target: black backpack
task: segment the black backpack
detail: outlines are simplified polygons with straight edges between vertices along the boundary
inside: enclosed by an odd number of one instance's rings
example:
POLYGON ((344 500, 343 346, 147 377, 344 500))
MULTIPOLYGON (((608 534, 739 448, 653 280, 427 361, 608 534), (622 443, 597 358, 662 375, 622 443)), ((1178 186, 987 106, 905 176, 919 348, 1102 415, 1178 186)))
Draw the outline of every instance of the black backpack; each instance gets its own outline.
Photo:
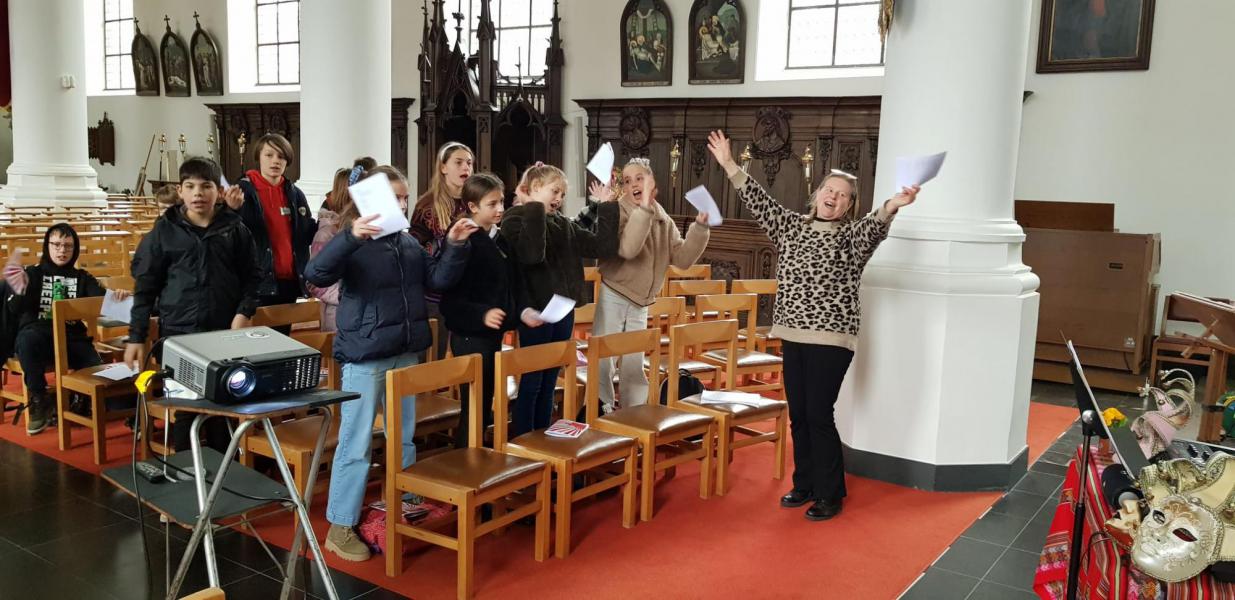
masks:
MULTIPOLYGON (((680 369, 678 373, 678 395, 679 399, 698 394, 702 394, 705 388, 700 380, 684 369, 680 369)), ((669 381, 668 377, 661 383, 660 392, 660 404, 666 405, 669 391, 669 381)))

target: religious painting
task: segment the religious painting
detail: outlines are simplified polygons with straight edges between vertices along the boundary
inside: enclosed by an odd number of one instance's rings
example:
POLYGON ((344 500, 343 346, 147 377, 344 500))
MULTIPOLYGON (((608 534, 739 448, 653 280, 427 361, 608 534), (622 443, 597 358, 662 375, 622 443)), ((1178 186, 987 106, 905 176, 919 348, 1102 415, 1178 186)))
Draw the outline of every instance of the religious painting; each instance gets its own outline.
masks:
POLYGON ((160 45, 160 54, 162 62, 164 89, 165 95, 169 97, 187 97, 191 95, 189 80, 190 76, 189 55, 183 40, 170 29, 170 19, 165 16, 166 30, 160 45))
POLYGON ((690 12, 689 84, 740 83, 744 82, 745 46, 745 25, 743 12, 739 0, 695 0, 690 12))
POLYGON ((629 0, 622 14, 621 27, 622 86, 666 86, 672 83, 672 23, 669 11, 663 0, 629 0))
MULTIPOLYGON (((191 38, 190 45, 194 80, 198 96, 215 96, 223 94, 221 62, 216 44, 209 34, 201 27, 200 22, 197 22, 195 31, 191 38)), ((193 17, 197 20, 197 13, 193 17)))
POLYGON ((134 78, 135 94, 139 96, 158 96, 160 92, 158 57, 151 41, 139 28, 138 21, 134 18, 134 38, 131 45, 132 66, 134 71, 134 78))
POLYGON ((1155 0, 1043 0, 1037 64, 1037 73, 1127 70, 1147 70, 1149 66, 1154 7, 1155 0))

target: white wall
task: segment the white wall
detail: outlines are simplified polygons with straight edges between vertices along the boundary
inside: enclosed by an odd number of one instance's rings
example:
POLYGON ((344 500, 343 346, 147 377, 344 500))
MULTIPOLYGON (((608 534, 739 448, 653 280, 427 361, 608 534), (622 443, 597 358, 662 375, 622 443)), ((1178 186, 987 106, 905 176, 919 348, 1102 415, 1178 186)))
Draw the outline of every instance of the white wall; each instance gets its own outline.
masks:
MULTIPOLYGON (((144 161, 151 134, 167 133, 169 150, 179 148, 175 140, 183 132, 188 140, 188 154, 206 154, 206 136, 214 133, 213 112, 204 105, 210 103, 289 102, 299 101, 299 92, 235 94, 226 93, 222 96, 191 96, 186 98, 119 96, 92 96, 88 98, 88 121, 92 126, 106 113, 116 125, 116 165, 101 165, 93 158, 90 163, 98 172, 100 185, 119 191, 133 186, 144 161)), ((199 0, 191 3, 154 0, 134 0, 134 12, 143 30, 157 48, 164 32, 163 14, 171 16, 171 27, 188 44, 194 29, 193 12, 198 11, 203 28, 211 34, 222 53, 225 71, 229 69, 227 0, 199 0)), ((417 97, 418 75, 415 70, 421 23, 419 4, 403 0, 391 0, 395 33, 393 40, 392 95, 396 97, 417 97)), ((147 170, 149 179, 158 177, 158 145, 157 141, 147 170)))
POLYGON ((1228 64, 1235 53, 1235 41, 1227 29, 1235 20, 1235 4, 1229 0, 1195 0, 1191 2, 1156 2, 1149 71, 1060 74, 1035 73, 1041 0, 1035 0, 1025 89, 1035 92, 1024 105, 1016 199, 1115 203, 1115 226, 1129 233, 1161 233, 1162 259, 1158 280, 1164 293, 1182 289, 1209 296, 1235 297, 1235 274, 1230 241, 1235 225, 1235 181, 1231 174, 1235 165, 1235 121, 1231 110, 1235 89, 1235 73, 1228 64))

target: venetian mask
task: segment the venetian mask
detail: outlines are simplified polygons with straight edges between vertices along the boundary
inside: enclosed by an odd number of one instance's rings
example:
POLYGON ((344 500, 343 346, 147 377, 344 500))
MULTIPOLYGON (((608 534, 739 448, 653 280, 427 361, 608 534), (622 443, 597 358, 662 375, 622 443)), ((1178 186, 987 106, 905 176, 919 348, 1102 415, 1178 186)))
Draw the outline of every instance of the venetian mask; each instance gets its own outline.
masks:
POLYGON ((1145 573, 1166 582, 1177 582, 1196 576, 1212 563, 1220 543, 1223 530, 1214 514, 1197 500, 1192 500, 1180 495, 1171 495, 1154 504, 1141 524, 1134 542, 1131 555, 1136 566, 1145 573))

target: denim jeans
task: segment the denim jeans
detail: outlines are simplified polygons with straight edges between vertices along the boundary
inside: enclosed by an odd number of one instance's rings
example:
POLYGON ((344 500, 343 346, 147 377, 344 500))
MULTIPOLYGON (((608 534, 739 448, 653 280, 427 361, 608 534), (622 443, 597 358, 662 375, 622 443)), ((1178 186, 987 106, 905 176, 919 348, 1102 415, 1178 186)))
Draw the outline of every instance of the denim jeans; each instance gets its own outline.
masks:
MULTIPOLYGON (((542 371, 524 374, 520 379, 517 396, 514 403, 510 435, 511 439, 533 430, 547 428, 552 417, 554 392, 558 375, 560 369, 554 368, 542 371)), ((519 326, 519 337, 520 347, 524 347, 567 340, 572 337, 574 318, 573 311, 557 323, 547 323, 535 328, 529 328, 523 325, 519 326)))
MULTIPOLYGON (((326 515, 329 523, 352 527, 358 523, 366 486, 366 480, 371 462, 371 447, 372 429, 377 412, 381 410, 384 414, 387 371, 418 364, 420 360, 420 352, 408 353, 369 361, 343 364, 341 387, 343 391, 360 393, 360 398, 342 403, 338 443, 332 463, 326 515)), ((415 395, 402 398, 402 467, 407 468, 415 462, 416 450, 413 441, 416 421, 415 395)))

